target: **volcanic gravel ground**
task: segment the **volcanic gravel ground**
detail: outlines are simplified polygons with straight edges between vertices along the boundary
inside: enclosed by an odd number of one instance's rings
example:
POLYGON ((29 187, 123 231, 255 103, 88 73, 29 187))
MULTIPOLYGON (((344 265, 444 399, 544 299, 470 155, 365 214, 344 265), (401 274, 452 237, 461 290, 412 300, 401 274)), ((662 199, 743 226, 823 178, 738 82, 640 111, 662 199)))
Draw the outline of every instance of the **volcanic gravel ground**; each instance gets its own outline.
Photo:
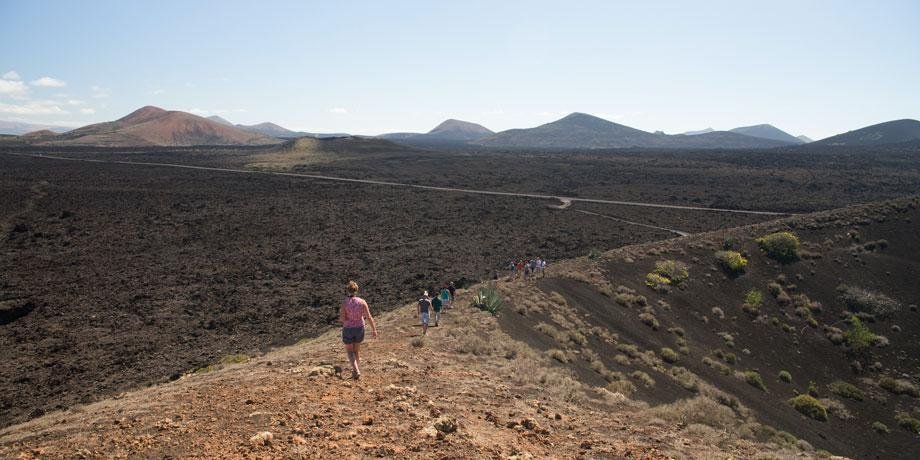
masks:
MULTIPOLYGON (((233 353, 252 353, 319 333, 335 321, 340 288, 349 277, 360 282, 373 308, 391 308, 448 279, 461 281, 486 278, 509 258, 542 255, 552 261, 586 254, 590 248, 604 249, 673 237, 670 233, 550 209, 540 200, 441 193, 270 176, 139 166, 71 162, 0 155, 0 192, 4 197, 0 217, 4 232, 0 241, 0 295, 11 312, 0 327, 0 346, 6 354, 0 365, 0 425, 13 424, 51 409, 89 401, 136 386, 171 379, 233 353)), ((636 220, 644 210, 638 207, 623 217, 636 220)))

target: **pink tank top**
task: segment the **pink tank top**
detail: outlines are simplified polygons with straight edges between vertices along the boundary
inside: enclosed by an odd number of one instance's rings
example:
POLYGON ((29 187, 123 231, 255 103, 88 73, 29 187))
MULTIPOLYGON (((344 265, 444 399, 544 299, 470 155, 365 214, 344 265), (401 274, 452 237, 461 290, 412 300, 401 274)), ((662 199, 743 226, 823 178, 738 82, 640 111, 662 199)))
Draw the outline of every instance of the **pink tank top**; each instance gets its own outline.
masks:
POLYGON ((343 326, 346 327, 364 327, 364 310, 366 303, 364 300, 356 296, 349 296, 343 303, 345 311, 345 320, 343 326))

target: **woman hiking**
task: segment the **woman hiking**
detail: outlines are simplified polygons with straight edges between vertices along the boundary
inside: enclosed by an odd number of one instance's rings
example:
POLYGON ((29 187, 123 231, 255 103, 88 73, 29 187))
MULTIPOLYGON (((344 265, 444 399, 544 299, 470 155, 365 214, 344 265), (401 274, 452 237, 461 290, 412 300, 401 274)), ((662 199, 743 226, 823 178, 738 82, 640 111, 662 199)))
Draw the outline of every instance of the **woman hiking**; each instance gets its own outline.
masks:
POLYGON ((347 296, 340 307, 340 320, 343 324, 342 339, 345 345, 349 361, 352 367, 352 378, 359 379, 361 374, 359 367, 360 358, 359 354, 360 346, 364 339, 365 331, 365 318, 370 323, 374 339, 378 337, 377 328, 366 301, 356 295, 359 289, 358 284, 352 280, 346 286, 347 296))

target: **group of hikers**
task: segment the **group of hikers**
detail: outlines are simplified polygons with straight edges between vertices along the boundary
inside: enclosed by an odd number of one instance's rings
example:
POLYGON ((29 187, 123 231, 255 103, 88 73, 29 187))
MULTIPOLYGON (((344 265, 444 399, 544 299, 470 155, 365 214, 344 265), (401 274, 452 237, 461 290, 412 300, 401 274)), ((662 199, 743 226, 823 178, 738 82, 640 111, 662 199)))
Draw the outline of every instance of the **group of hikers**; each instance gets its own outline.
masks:
POLYGON ((506 266, 506 267, 509 272, 508 282, 520 278, 527 280, 536 278, 538 274, 545 279, 545 274, 546 260, 542 257, 527 260, 521 259, 516 262, 514 260, 510 260, 506 266))
POLYGON ((452 308, 451 302, 454 297, 456 288, 453 282, 449 283, 445 283, 440 292, 434 296, 430 296, 428 290, 424 291, 422 297, 418 300, 417 309, 422 328, 422 335, 427 335, 427 330, 433 318, 433 327, 439 326, 440 315, 442 310, 452 308))
MULTIPOLYGON (((370 324, 374 339, 379 338, 376 324, 366 301, 357 295, 359 287, 354 280, 347 282, 346 289, 347 296, 341 305, 339 315, 342 326, 342 340, 345 345, 347 356, 352 369, 352 379, 359 379, 361 375, 360 368, 360 345, 364 340, 366 323, 370 324)), ((422 334, 427 336, 427 331, 432 319, 434 327, 438 326, 442 310, 451 308, 456 289, 452 281, 444 284, 441 290, 433 297, 429 295, 429 291, 425 290, 417 305, 417 311, 422 328, 422 334)))

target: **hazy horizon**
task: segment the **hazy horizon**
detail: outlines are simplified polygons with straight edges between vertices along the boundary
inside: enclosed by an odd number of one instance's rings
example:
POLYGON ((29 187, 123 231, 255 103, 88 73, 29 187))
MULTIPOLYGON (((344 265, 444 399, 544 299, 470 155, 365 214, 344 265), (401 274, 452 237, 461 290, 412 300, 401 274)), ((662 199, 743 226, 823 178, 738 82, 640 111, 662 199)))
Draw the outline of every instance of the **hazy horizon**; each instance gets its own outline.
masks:
POLYGON ((578 111, 648 131, 661 130, 671 134, 711 127, 718 130, 769 123, 792 134, 818 139, 864 126, 900 118, 919 118, 920 94, 915 87, 920 68, 920 5, 903 0, 868 4, 852 1, 827 4, 788 2, 754 5, 717 1, 691 7, 678 1, 636 5, 617 2, 594 2, 566 5, 544 2, 465 3, 389 2, 307 5, 292 2, 196 4, 169 2, 147 5, 106 2, 0 2, 0 120, 75 126, 116 119, 147 104, 250 124, 271 121, 293 130, 371 134, 402 131, 426 132, 448 117, 478 123, 495 131, 536 126, 578 111))

